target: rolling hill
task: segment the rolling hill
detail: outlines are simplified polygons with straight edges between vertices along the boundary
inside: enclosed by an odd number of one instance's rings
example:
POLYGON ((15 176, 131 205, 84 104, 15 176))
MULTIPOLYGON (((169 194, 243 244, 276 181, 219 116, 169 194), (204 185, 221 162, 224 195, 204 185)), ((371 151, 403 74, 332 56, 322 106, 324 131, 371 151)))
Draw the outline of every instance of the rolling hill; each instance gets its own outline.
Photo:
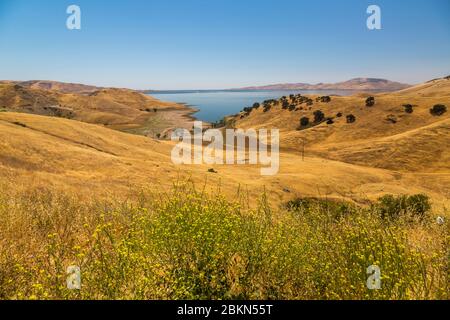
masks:
POLYGON ((126 89, 101 89, 87 93, 64 93, 54 90, 35 88, 35 85, 27 86, 11 83, 2 83, 0 87, 0 109, 8 111, 22 112, 40 115, 60 117, 105 126, 119 130, 137 131, 141 134, 155 136, 181 124, 190 125, 189 116, 194 110, 183 105, 161 101, 135 91, 126 89), (148 128, 150 123, 152 128, 148 128))
MULTIPOLYGON (((115 126, 106 124, 136 124, 143 114, 156 115, 163 113, 142 110, 144 106, 158 106, 160 111, 182 107, 152 99, 130 90, 104 89, 88 95, 64 94, 10 85, 0 85, 0 99, 10 107, 0 114, 0 165, 3 179, 14 181, 18 189, 44 186, 60 189, 69 189, 80 194, 116 194, 120 197, 126 197, 129 191, 141 187, 166 188, 179 179, 189 179, 199 184, 205 184, 210 188, 218 187, 232 199, 237 189, 244 188, 254 202, 265 189, 274 203, 281 204, 295 197, 318 196, 330 198, 342 198, 363 203, 387 193, 400 194, 427 193, 437 206, 449 204, 450 193, 449 112, 438 116, 430 114, 430 108, 437 103, 450 105, 450 80, 440 79, 416 87, 396 92, 373 95, 375 103, 372 107, 365 106, 369 95, 363 93, 348 97, 331 96, 329 103, 317 96, 308 96, 313 105, 299 104, 291 111, 275 105, 265 112, 262 107, 236 117, 233 126, 241 128, 280 128, 281 140, 280 171, 276 176, 260 176, 260 166, 242 165, 174 165, 170 158, 174 142, 157 140, 114 130, 115 126), (329 125, 325 122, 298 130, 301 117, 309 117, 312 121, 315 110, 322 110, 325 119, 333 119, 329 125), (50 113, 47 105, 54 105, 72 112, 72 116, 60 117, 50 113), (347 115, 355 116, 355 123, 346 123, 347 115), (412 113, 406 113, 404 104, 411 104, 412 113), (307 152, 302 160, 303 141, 307 152), (213 167, 217 173, 207 172, 213 167)), ((149 122, 148 127, 156 127, 157 123, 149 122)))
POLYGON ((394 91, 404 89, 410 87, 410 85, 383 79, 371 78, 357 78, 346 81, 337 83, 321 83, 317 84, 299 83, 275 84, 269 85, 240 88, 240 90, 353 90, 357 91, 366 90, 394 91))

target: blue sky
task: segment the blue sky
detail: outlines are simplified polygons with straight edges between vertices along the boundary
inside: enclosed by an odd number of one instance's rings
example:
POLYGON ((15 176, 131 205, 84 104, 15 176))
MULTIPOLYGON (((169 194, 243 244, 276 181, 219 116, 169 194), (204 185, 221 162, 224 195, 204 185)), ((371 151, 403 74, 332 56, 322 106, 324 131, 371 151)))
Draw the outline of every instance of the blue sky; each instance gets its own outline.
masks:
POLYGON ((342 1, 326 0, 305 1, 295 0, 111 0, 0 0, 0 79, 20 80, 43 79, 142 89, 213 89, 290 82, 335 82, 357 77, 377 77, 409 83, 415 83, 450 74, 450 1, 446 0, 346 0, 342 1), (70 31, 66 27, 66 8, 72 4, 80 5, 82 12, 82 29, 70 31), (371 31, 366 28, 367 8, 371 4, 380 5, 382 12, 382 30, 371 31))

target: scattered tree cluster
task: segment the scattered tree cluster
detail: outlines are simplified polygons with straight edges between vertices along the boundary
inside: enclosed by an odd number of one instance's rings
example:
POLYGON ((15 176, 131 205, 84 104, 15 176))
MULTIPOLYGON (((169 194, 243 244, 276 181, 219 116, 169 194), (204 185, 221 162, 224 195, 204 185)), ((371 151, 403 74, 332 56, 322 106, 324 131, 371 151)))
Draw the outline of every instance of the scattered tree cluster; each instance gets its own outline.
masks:
POLYGON ((299 105, 305 104, 308 105, 308 106, 313 104, 313 100, 305 96, 300 95, 302 94, 298 94, 296 95, 290 95, 290 100, 292 104, 299 105))
MULTIPOLYGON (((253 110, 256 110, 260 108, 261 106, 261 104, 257 102, 253 104, 252 107, 245 107, 242 112, 244 113, 242 114, 241 115, 241 119, 245 117, 250 115, 253 110)), ((267 100, 263 102, 264 112, 266 112, 271 108, 268 108, 266 107, 275 101, 276 100, 267 100)))
POLYGON ((272 105, 270 104, 264 104, 263 112, 267 112, 271 109, 272 105))
POLYGON ((323 96, 316 98, 317 103, 318 102, 327 103, 331 102, 331 97, 327 96, 323 96))

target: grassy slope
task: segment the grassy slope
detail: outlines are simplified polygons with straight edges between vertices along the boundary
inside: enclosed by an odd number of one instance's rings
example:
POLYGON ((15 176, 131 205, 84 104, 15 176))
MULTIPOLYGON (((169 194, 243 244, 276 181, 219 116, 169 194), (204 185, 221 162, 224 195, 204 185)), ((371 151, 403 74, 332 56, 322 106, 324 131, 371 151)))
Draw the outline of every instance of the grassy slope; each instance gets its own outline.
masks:
POLYGON ((258 208, 247 209, 246 203, 236 199, 232 202, 225 201, 218 193, 210 194, 194 190, 188 185, 180 184, 176 188, 167 190, 165 195, 143 192, 138 202, 113 200, 86 202, 73 195, 63 194, 52 189, 45 189, 35 192, 15 193, 6 188, 0 198, 0 299, 269 299, 448 299, 450 295, 448 277, 449 223, 438 225, 432 217, 427 216, 421 221, 407 215, 391 220, 382 219, 376 210, 312 201, 292 212, 270 208, 263 200, 258 208), (70 290, 66 288, 67 266, 79 266, 81 273, 81 290, 70 290), (377 265, 381 272, 381 290, 369 290, 366 286, 368 277, 366 269, 371 265, 377 265))
POLYGON ((306 154, 348 163, 361 165, 372 168, 381 168, 396 172, 396 176, 400 179, 422 180, 423 185, 429 185, 445 197, 450 198, 449 180, 450 176, 450 111, 439 117, 430 115, 429 109, 434 105, 440 103, 450 107, 450 80, 440 79, 398 92, 375 95, 376 105, 372 107, 365 107, 365 101, 369 94, 361 94, 348 97, 333 97, 330 103, 314 102, 310 109, 303 105, 304 110, 294 111, 282 110, 281 106, 275 107, 265 114, 262 109, 253 110, 250 116, 237 120, 236 127, 246 128, 279 127, 281 132, 281 146, 288 152, 300 153, 304 140, 306 145, 306 154), (312 120, 314 110, 322 110, 328 118, 333 116, 335 123, 331 125, 324 123, 309 129, 298 131, 299 119, 305 115, 312 120), (403 104, 414 104, 414 112, 410 114, 405 113, 403 104), (351 124, 346 123, 346 117, 349 113, 356 116, 356 122, 351 124), (392 123, 387 120, 388 115, 394 117, 398 122, 392 123), (338 112, 344 113, 340 119, 336 117, 338 112))
POLYGON ((411 193, 424 192, 430 195, 437 203, 443 204, 446 200, 439 186, 431 183, 424 186, 423 182, 407 175, 400 175, 393 171, 351 164, 315 157, 307 157, 303 163, 300 156, 294 153, 281 153, 279 174, 272 177, 262 177, 258 166, 215 166, 218 174, 206 173, 211 166, 204 165, 176 166, 172 164, 170 157, 173 143, 153 140, 67 119, 6 112, 0 114, 0 134, 4 137, 0 146, 0 164, 3 176, 22 182, 25 189, 31 185, 52 185, 58 188, 66 188, 88 194, 112 192, 123 195, 129 190, 148 184, 164 188, 180 177, 190 177, 199 184, 204 183, 207 178, 213 187, 220 185, 224 192, 232 198, 239 186, 255 198, 266 188, 270 191, 270 197, 277 203, 286 201, 296 196, 324 196, 337 198, 345 197, 360 201, 369 198, 375 198, 384 193, 411 193))
MULTIPOLYGON (((158 120, 158 112, 163 114, 175 112, 189 113, 191 110, 179 104, 164 102, 131 90, 123 89, 103 89, 85 94, 71 93, 63 93, 56 91, 46 90, 24 87, 12 84, 0 84, 0 108, 12 111, 42 115, 68 118, 85 122, 107 126, 113 129, 138 129, 154 118, 158 120)), ((177 125, 169 121, 166 126, 172 126, 177 125)))
POLYGON ((447 99, 442 93, 435 97, 432 88, 421 88, 419 94, 401 93, 377 97, 377 105, 372 109, 347 107, 346 103, 365 101, 362 97, 340 98, 320 108, 340 107, 359 115, 350 131, 343 122, 332 127, 322 126, 301 132, 290 128, 299 118, 286 111, 273 110, 272 116, 255 114, 237 124, 244 126, 248 121, 266 128, 271 120, 282 128, 282 144, 289 147, 282 152, 280 173, 273 177, 262 177, 257 166, 214 166, 218 173, 207 173, 209 166, 174 166, 169 158, 173 143, 127 134, 100 126, 67 119, 22 113, 0 112, 0 184, 3 190, 0 199, 0 299, 269 299, 448 299, 448 222, 440 226, 435 223, 435 215, 448 215, 441 205, 448 204, 449 169, 445 147, 448 142, 448 116, 434 118, 427 114, 427 104, 447 99), (388 193, 425 193, 431 196, 436 211, 423 222, 404 220, 387 222, 370 210, 346 208, 345 213, 319 206, 294 212, 271 210, 264 204, 256 211, 245 210, 247 204, 240 197, 256 202, 265 186, 271 207, 298 196, 324 196, 362 201, 388 193), (392 103, 409 103, 414 100, 419 104, 408 123, 402 119, 397 126, 378 121, 392 103), (225 202, 216 192, 194 192, 185 186, 170 192, 173 181, 189 178, 199 187, 207 180, 208 191, 220 185, 222 194, 238 203, 225 202), (82 266, 82 291, 65 289, 66 269, 70 265, 82 266), (382 272, 382 290, 366 290, 366 267, 372 264, 380 265, 382 272), (298 134, 310 139, 305 160, 301 160, 297 146, 298 134), (387 164, 382 154, 397 151, 387 164), (138 195, 139 187, 150 186, 150 190, 138 195), (423 97, 424 90, 434 97, 423 97))

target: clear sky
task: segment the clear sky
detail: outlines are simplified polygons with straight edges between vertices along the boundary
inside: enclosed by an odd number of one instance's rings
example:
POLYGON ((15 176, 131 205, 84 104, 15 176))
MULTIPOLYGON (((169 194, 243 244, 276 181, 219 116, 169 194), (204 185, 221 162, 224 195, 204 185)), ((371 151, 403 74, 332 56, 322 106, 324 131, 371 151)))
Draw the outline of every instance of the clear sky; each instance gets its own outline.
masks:
POLYGON ((450 0, 345 0, 341 1, 327 0, 302 1, 298 0, 86 0, 0 0, 0 79, 17 80, 41 79, 141 89, 210 89, 292 82, 335 82, 357 77, 379 77, 402 82, 415 83, 450 74, 450 0), (72 4, 80 5, 82 13, 82 30, 71 30, 66 29, 66 8, 72 4), (382 30, 369 31, 366 26, 367 8, 371 4, 380 5, 382 12, 382 30))

